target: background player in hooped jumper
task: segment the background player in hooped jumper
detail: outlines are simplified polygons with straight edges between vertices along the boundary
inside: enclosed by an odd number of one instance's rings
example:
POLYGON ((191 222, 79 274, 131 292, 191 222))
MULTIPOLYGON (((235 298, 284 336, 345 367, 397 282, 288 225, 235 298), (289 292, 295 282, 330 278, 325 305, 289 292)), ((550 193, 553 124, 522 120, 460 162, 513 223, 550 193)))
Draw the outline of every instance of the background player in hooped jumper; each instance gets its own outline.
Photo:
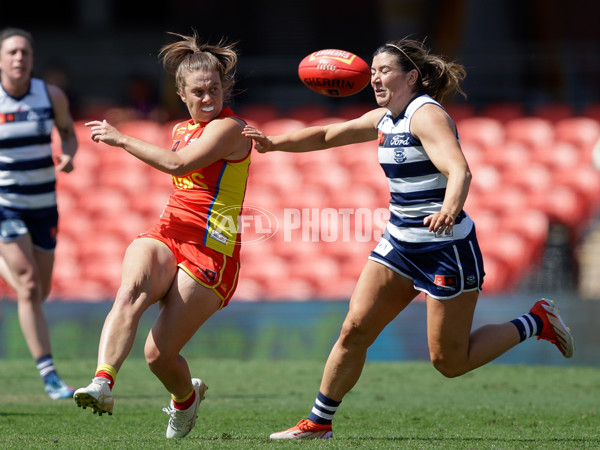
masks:
POLYGON ((167 438, 181 438, 186 436, 194 426, 198 408, 207 387, 201 379, 191 377, 189 367, 179 352, 205 321, 217 311, 227 305, 237 285, 239 270, 240 236, 227 225, 237 222, 237 217, 222 217, 220 211, 239 211, 244 199, 252 142, 240 134, 245 123, 223 104, 233 89, 233 78, 238 56, 234 46, 223 41, 217 45, 203 44, 195 33, 191 36, 176 35, 181 39, 163 47, 160 53, 165 68, 174 70, 178 94, 187 107, 192 120, 176 125, 173 132, 173 149, 166 149, 121 133, 105 121, 88 122, 93 140, 123 149, 156 169, 172 175, 174 190, 156 226, 138 236, 127 249, 124 257, 121 284, 113 307, 106 318, 100 339, 97 370, 91 384, 74 392, 74 399, 78 406, 91 407, 95 413, 113 412, 112 389, 118 372, 132 347, 140 317, 151 304, 161 302, 161 311, 146 340, 145 355, 149 367, 172 396, 171 405, 163 410, 170 415, 166 433, 167 438))
POLYGON ((462 67, 430 53, 422 42, 405 39, 380 46, 373 55, 371 82, 378 108, 350 121, 305 129, 278 136, 264 136, 260 131, 247 126, 242 134, 254 139, 259 151, 306 152, 379 139, 379 160, 389 182, 391 217, 383 237, 371 254, 357 282, 340 335, 327 360, 318 395, 308 419, 301 420, 295 427, 271 435, 272 439, 332 438, 332 419, 344 396, 358 382, 370 346, 388 323, 393 319, 421 292, 426 293, 428 336, 430 357, 434 367, 447 377, 459 376, 488 363, 532 335, 553 342, 567 359, 573 355, 573 340, 553 301, 541 300, 535 303, 530 312, 512 321, 471 330, 474 312, 483 280, 484 268, 473 222, 463 210, 471 178, 469 168, 461 150, 455 124, 438 102, 454 91, 462 93, 460 84, 466 74, 462 67))
POLYGON ((58 222, 56 187, 56 171, 69 172, 73 171, 73 159, 78 147, 67 97, 61 89, 32 76, 34 59, 32 35, 28 31, 16 28, 6 28, 0 32, 0 267, 0 275, 16 292, 20 325, 30 352, 35 360, 47 393, 53 399, 70 398, 74 391, 58 376, 53 362, 48 326, 41 306, 50 292, 55 254, 58 222), (55 125, 61 142, 62 154, 52 155, 51 134, 55 125))

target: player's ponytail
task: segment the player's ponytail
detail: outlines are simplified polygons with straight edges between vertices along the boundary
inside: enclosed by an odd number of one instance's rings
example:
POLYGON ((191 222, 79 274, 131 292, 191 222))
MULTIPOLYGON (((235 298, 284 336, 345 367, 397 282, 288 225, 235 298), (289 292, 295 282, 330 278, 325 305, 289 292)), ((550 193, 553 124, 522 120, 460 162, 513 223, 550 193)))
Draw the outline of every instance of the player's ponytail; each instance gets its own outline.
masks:
POLYGON ((175 33, 169 33, 182 39, 164 46, 158 53, 166 70, 174 74, 178 92, 182 92, 185 87, 185 75, 190 72, 195 72, 200 70, 209 71, 216 70, 219 74, 224 88, 224 101, 229 98, 233 89, 235 70, 238 58, 234 43, 227 43, 223 38, 218 44, 214 45, 202 42, 195 31, 192 36, 188 36, 175 33))
POLYGON ((467 97, 461 87, 462 82, 466 76, 466 71, 460 64, 446 61, 442 56, 432 55, 423 42, 409 39, 403 39, 398 41, 392 41, 380 47, 375 51, 374 55, 386 52, 394 54, 403 70, 407 72, 416 69, 418 73, 417 90, 429 95, 441 103, 447 96, 456 92, 467 97))

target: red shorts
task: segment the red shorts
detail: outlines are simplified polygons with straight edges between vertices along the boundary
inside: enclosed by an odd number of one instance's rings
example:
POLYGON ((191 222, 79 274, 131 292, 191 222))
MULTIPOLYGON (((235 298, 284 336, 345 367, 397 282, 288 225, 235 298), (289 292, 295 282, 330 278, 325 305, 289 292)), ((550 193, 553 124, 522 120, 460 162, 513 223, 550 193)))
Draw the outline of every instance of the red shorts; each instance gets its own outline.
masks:
POLYGON ((213 290, 222 300, 221 308, 227 306, 236 289, 240 266, 239 262, 233 258, 206 247, 201 244, 182 242, 162 233, 159 226, 154 226, 136 238, 148 238, 157 240, 167 246, 175 256, 177 265, 201 285, 213 290))

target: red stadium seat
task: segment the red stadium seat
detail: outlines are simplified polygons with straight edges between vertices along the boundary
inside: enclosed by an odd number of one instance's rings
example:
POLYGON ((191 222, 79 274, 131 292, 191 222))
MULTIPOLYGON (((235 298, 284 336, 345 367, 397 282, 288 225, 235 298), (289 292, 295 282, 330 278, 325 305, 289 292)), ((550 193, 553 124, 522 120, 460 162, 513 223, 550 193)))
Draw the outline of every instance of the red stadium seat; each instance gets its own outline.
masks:
POLYGON ((542 257, 544 248, 547 240, 550 223, 549 218, 541 211, 533 209, 521 211, 512 210, 508 211, 498 217, 500 219, 495 225, 500 229, 518 234, 526 239, 529 246, 531 246, 531 257, 532 263, 538 263, 542 257))
POLYGON ((586 117, 573 117, 575 118, 564 119, 559 121, 554 125, 555 133, 555 140, 563 142, 568 142, 576 146, 582 152, 583 156, 586 161, 591 161, 591 155, 592 149, 600 137, 600 122, 586 117))
POLYGON ((123 192, 114 188, 107 188, 99 186, 85 194, 85 201, 79 205, 81 214, 88 214, 91 218, 108 217, 112 217, 114 221, 130 208, 127 195, 123 192))
POLYGON ((507 121, 523 117, 526 115, 525 107, 522 104, 510 102, 501 102, 497 103, 492 103, 485 106, 481 109, 481 115, 497 120, 503 123, 507 122, 507 121))
POLYGON ((286 118, 281 118, 268 121, 263 123, 261 131, 267 136, 276 135, 287 133, 293 131, 304 128, 307 124, 304 122, 296 119, 286 118))
POLYGON ((326 106, 318 104, 307 104, 303 105, 297 105, 290 107, 284 115, 287 118, 298 120, 305 123, 309 123, 332 116, 332 111, 326 106))
POLYGON ((582 164, 588 164, 584 156, 574 144, 564 141, 555 141, 551 146, 545 149, 540 149, 537 151, 532 153, 533 159, 536 163, 542 164, 549 168, 552 171, 558 171, 566 169, 576 171, 582 164))
POLYGON ((331 115, 315 120, 311 121, 307 121, 307 126, 322 126, 329 125, 331 124, 344 122, 346 119, 336 116, 331 115))
POLYGON ((513 288, 520 279, 523 274, 530 269, 534 249, 527 240, 515 233, 510 232, 499 229, 492 235, 483 235, 479 241, 485 262, 487 258, 493 258, 503 264, 508 270, 511 277, 511 282, 507 284, 507 288, 513 288))
POLYGON ((506 134, 506 140, 509 140, 521 142, 534 151, 537 149, 542 149, 552 144, 554 140, 554 129, 551 123, 547 120, 535 117, 524 117, 507 121, 504 126, 506 134))
POLYGON ((293 278, 303 280, 313 287, 318 298, 330 299, 335 298, 343 298, 349 295, 346 289, 339 289, 344 287, 339 285, 340 279, 340 269, 335 259, 319 254, 315 254, 309 257, 292 261, 290 265, 290 276, 293 278))
POLYGON ((335 113, 336 116, 341 118, 345 120, 351 120, 359 117, 375 108, 377 106, 368 103, 364 104, 353 104, 340 106, 335 113))
POLYGON ((471 169, 476 166, 482 164, 485 160, 485 154, 483 150, 480 145, 473 141, 465 141, 461 143, 461 148, 464 155, 471 169))
POLYGON ((303 165, 301 173, 303 182, 302 190, 309 186, 321 187, 328 192, 343 190, 350 186, 352 182, 351 172, 342 166, 338 165, 334 162, 330 164, 324 164, 317 162, 303 165))
POLYGON ((444 107, 448 113, 455 122, 468 118, 475 117, 476 115, 476 110, 474 106, 470 104, 462 103, 453 103, 445 106, 444 107))
POLYGON ((531 208, 542 211, 548 218, 550 222, 559 223, 566 225, 573 230, 577 229, 584 223, 589 212, 586 205, 586 200, 579 196, 574 189, 564 186, 553 184, 545 190, 532 192, 528 197, 528 203, 531 208))
POLYGON ((600 197, 600 173, 591 166, 580 166, 577 170, 573 170, 566 168, 554 174, 553 181, 559 186, 564 186, 575 191, 581 201, 583 201, 586 214, 586 217, 590 218, 594 217, 596 212, 600 208, 600 204, 598 200, 600 197))
POLYGON ((252 279, 248 277, 240 277, 238 281, 237 287, 233 297, 233 301, 261 301, 266 299, 265 287, 257 281, 252 279))
POLYGON ((497 168, 501 173, 516 168, 524 170, 532 160, 533 153, 526 145, 519 141, 509 140, 500 144, 488 147, 484 154, 484 162, 497 168))
POLYGON ((513 166, 510 170, 506 170, 502 175, 502 180, 504 185, 517 187, 530 192, 533 191, 546 190, 552 183, 553 179, 553 175, 549 168, 544 165, 537 163, 534 163, 523 166, 525 167, 513 166))
POLYGON ((473 117, 461 120, 457 122, 457 127, 461 142, 471 141, 478 145, 483 149, 501 144, 504 140, 504 129, 501 122, 496 119, 485 117, 473 117))
POLYGON ((515 288, 516 281, 514 278, 514 274, 510 273, 508 266, 500 259, 491 255, 483 254, 485 275, 482 290, 485 295, 491 295, 509 292, 515 288))
POLYGON ((469 194, 469 196, 492 191, 497 191, 501 186, 501 174, 498 168, 491 164, 481 164, 471 168, 472 175, 472 179, 469 194))
POLYGON ((136 137, 150 143, 157 145, 161 147, 170 149, 172 143, 170 130, 166 130, 162 124, 152 120, 132 120, 121 123, 117 127, 122 133, 136 137))
POLYGON ((533 114, 534 116, 547 120, 554 123, 559 120, 569 118, 575 116, 575 108, 571 105, 566 103, 557 102, 553 103, 547 103, 539 105, 533 109, 533 114))
POLYGON ((363 184, 352 184, 342 189, 330 191, 329 197, 330 199, 330 207, 339 209, 346 208, 356 209, 359 208, 367 208, 373 210, 380 208, 387 208, 387 202, 383 201, 378 192, 374 190, 372 186, 363 184))
POLYGON ((530 206, 528 199, 528 193, 522 188, 515 186, 507 186, 501 189, 493 191, 491 190, 480 194, 478 201, 481 206, 498 214, 502 214, 506 211, 511 209, 522 210, 528 209, 530 206))
POLYGON ((592 103, 585 106, 581 111, 581 115, 585 117, 590 118, 600 123, 600 102, 595 102, 597 103, 592 103))
POLYGON ((254 122, 260 127, 263 123, 282 117, 282 113, 278 107, 270 104, 250 104, 237 107, 233 110, 244 119, 254 122))

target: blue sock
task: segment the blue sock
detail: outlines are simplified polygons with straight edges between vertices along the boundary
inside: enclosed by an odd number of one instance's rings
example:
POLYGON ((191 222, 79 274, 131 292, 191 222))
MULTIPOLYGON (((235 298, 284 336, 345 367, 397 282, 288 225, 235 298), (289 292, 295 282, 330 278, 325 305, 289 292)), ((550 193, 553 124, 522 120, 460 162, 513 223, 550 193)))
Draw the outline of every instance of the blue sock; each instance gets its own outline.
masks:
POLYGON ((521 342, 533 336, 537 336, 541 331, 543 326, 543 322, 540 317, 533 313, 529 313, 511 321, 515 325, 519 332, 521 342))
POLYGON ((331 399, 319 392, 312 409, 308 419, 315 423, 327 425, 332 423, 333 416, 341 402, 338 402, 331 399))
POLYGON ((36 360, 36 366, 44 382, 46 382, 51 375, 56 373, 51 354, 48 354, 36 360))

